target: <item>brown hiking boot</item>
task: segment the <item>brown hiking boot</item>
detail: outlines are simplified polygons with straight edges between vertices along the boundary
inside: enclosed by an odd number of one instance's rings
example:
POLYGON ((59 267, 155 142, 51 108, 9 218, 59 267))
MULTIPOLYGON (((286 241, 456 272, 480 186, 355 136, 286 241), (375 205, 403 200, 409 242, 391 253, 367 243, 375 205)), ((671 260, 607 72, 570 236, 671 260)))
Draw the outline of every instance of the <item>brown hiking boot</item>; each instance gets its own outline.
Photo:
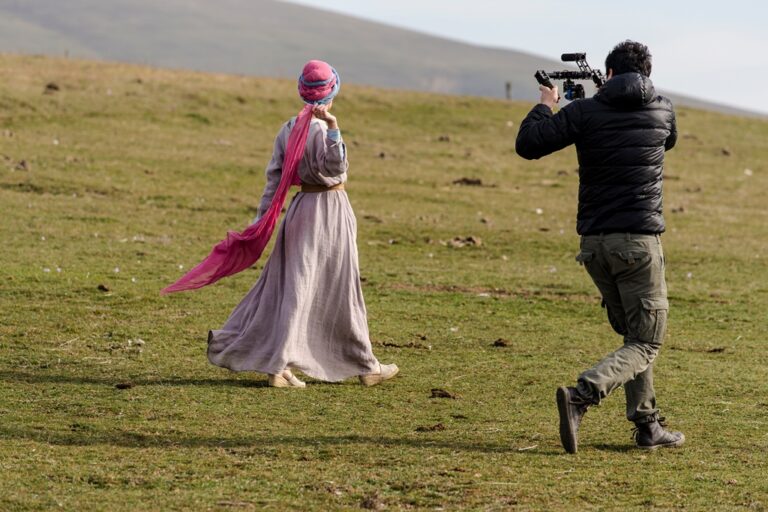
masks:
POLYGON ((665 429, 666 425, 663 418, 659 418, 653 421, 644 423, 635 423, 636 427, 633 430, 633 437, 638 448, 648 450, 654 450, 660 447, 666 448, 679 447, 685 442, 685 437, 683 433, 674 431, 669 431, 665 429))
POLYGON ((590 404, 590 403, 581 396, 574 387, 561 387, 557 389, 556 398, 558 408, 560 423, 559 429, 561 442, 564 448, 567 453, 576 453, 578 449, 578 432, 580 423, 590 404))

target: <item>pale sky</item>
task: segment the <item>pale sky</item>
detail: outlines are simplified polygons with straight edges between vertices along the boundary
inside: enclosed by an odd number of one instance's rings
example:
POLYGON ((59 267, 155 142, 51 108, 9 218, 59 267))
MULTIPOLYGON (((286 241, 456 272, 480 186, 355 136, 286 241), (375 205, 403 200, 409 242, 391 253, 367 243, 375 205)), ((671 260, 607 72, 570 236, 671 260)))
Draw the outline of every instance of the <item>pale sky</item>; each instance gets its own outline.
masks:
POLYGON ((555 59, 565 52, 586 51, 589 64, 603 70, 605 57, 615 44, 627 38, 647 44, 653 55, 652 81, 660 89, 768 114, 768 0, 699 1, 680 0, 629 2, 598 0, 543 0, 529 1, 477 0, 291 0, 290 1, 480 45, 520 50, 555 59))

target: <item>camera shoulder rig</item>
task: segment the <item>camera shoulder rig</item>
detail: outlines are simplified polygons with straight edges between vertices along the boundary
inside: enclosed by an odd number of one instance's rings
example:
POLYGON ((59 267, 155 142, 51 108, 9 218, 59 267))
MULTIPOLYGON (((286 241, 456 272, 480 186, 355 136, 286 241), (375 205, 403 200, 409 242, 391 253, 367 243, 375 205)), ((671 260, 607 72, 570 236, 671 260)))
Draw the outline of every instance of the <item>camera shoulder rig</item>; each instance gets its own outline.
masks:
POLYGON ((575 62, 579 69, 578 71, 572 70, 549 72, 542 70, 538 70, 534 75, 539 84, 551 88, 553 87, 552 80, 564 80, 563 85, 563 96, 568 100, 581 99, 585 97, 584 85, 575 83, 574 80, 592 80, 599 89, 607 81, 599 69, 592 69, 586 61, 586 53, 580 53, 565 53, 561 55, 562 62, 575 62))

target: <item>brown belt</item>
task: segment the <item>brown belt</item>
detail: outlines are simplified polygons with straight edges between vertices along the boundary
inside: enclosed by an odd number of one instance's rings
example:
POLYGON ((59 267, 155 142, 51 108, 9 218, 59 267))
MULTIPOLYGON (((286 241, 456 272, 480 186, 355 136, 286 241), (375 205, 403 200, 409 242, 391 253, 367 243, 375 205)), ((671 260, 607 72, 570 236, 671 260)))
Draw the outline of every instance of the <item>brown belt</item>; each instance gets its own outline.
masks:
POLYGON ((340 183, 329 187, 328 186, 312 184, 307 184, 301 183, 301 192, 308 193, 317 193, 330 191, 337 190, 344 190, 345 188, 344 183, 340 183))

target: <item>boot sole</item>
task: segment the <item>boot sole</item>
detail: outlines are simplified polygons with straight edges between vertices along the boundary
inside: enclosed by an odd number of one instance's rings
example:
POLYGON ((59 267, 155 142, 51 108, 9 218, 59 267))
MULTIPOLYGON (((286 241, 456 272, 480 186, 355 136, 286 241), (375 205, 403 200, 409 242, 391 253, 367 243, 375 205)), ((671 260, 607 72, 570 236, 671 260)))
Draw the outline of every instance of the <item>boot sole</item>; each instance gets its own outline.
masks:
POLYGON ((572 454, 577 453, 578 447, 578 440, 575 432, 571 431, 571 422, 569 402, 569 390, 565 387, 559 387, 556 393, 556 400, 558 408, 560 424, 559 425, 560 440, 566 452, 572 454))
POLYGON ((653 451, 660 448, 674 448, 679 447, 683 445, 685 441, 685 437, 686 436, 682 435, 681 439, 672 443, 654 445, 648 446, 636 445, 638 449, 649 451, 653 451))

